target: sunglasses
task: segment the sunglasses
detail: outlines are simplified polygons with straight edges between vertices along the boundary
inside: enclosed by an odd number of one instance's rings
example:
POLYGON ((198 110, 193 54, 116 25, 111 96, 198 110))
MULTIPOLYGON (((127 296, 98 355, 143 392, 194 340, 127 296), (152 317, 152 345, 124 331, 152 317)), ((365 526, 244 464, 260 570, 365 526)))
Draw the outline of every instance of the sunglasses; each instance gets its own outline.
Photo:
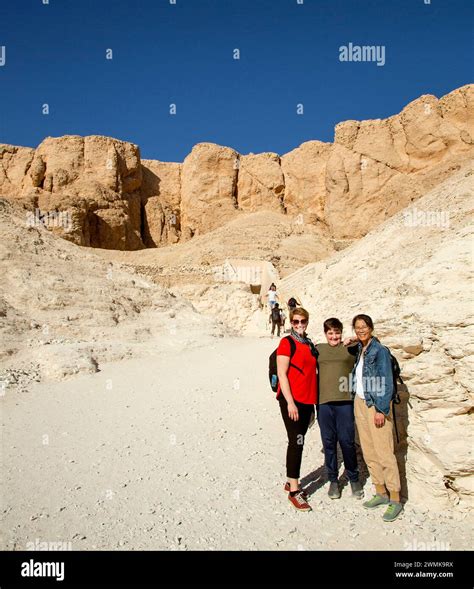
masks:
POLYGON ((301 322, 301 325, 306 325, 308 322, 308 320, 304 319, 302 320, 292 320, 292 324, 295 325, 299 325, 301 322))

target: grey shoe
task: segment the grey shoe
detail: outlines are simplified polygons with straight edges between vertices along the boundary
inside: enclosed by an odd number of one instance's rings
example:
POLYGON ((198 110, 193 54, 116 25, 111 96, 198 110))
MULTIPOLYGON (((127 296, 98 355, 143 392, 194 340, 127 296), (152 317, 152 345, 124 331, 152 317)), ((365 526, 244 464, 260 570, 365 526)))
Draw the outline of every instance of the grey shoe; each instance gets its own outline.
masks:
POLYGON ((382 518, 386 522, 391 522, 395 520, 399 516, 403 510, 403 506, 400 502, 390 501, 386 510, 382 518))
POLYGON ((359 499, 363 497, 364 493, 360 481, 351 482, 350 483, 352 491, 352 496, 353 496, 359 499))
POLYGON ((341 497, 341 494, 337 480, 333 482, 330 482, 330 484, 328 492, 328 496, 332 499, 337 499, 341 497))
POLYGON ((376 493, 371 499, 367 501, 362 504, 364 508, 368 509, 372 509, 378 507, 382 505, 388 505, 390 501, 389 500, 388 496, 383 496, 379 494, 376 493))

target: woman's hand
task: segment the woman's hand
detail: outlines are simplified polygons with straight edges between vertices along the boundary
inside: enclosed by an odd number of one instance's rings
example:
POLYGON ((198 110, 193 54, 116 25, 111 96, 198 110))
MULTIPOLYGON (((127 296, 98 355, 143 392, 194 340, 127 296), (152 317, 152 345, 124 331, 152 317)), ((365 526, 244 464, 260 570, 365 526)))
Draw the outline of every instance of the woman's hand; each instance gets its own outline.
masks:
POLYGON ((298 411, 296 404, 292 401, 288 403, 288 414, 291 420, 298 421, 299 418, 298 411))
POLYGON ((385 415, 382 413, 375 412, 374 417, 374 423, 377 428, 379 428, 383 426, 385 422, 385 415))
POLYGON ((347 347, 348 346, 357 342, 359 338, 355 337, 348 337, 343 340, 343 345, 347 347))

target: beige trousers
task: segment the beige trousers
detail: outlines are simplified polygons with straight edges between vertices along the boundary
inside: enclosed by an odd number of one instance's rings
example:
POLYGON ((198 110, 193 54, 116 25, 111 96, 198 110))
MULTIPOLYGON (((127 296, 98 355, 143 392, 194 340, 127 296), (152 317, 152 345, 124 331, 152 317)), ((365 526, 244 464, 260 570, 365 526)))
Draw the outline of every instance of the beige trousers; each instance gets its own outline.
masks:
POLYGON ((398 465, 394 452, 393 423, 392 407, 389 416, 385 416, 385 424, 379 428, 374 425, 375 406, 367 407, 366 402, 356 395, 354 402, 354 415, 364 458, 374 485, 385 485, 388 491, 399 492, 401 488, 398 465))

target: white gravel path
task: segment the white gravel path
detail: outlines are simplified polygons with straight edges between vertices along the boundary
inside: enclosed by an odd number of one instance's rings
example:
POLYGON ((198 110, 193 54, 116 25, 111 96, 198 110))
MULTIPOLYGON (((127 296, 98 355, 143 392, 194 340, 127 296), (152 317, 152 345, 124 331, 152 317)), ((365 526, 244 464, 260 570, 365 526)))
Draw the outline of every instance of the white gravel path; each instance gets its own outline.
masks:
MULTIPOLYGON (((366 512, 345 488, 340 501, 327 498, 318 425, 309 430, 303 458, 304 483, 310 485, 312 513, 298 513, 289 503, 283 490, 286 435, 278 407, 267 381, 267 357, 278 341, 267 338, 216 338, 213 344, 176 353, 156 353, 156 357, 129 360, 102 366, 99 373, 52 384, 33 384, 25 394, 9 390, 1 399, 2 465, 1 500, 1 549, 25 550, 35 542, 66 542, 74 550, 112 549, 231 550, 410 549, 417 548, 468 549, 472 546, 472 522, 453 513, 428 512, 422 505, 407 504, 403 516, 392 525, 381 522, 382 511, 366 512)), ((366 482, 366 493, 371 493, 371 485, 366 482)))

